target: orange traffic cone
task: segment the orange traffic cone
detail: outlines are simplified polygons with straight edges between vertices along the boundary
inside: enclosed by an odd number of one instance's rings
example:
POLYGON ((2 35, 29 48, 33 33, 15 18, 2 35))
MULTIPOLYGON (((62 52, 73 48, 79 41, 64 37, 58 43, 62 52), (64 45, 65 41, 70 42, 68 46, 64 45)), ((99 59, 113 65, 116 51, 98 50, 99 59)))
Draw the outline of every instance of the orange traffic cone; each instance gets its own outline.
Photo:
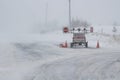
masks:
POLYGON ((65 48, 67 48, 68 47, 67 40, 65 43, 65 48))
POLYGON ((60 44, 60 47, 65 48, 69 47, 68 46, 67 41, 65 42, 60 44))
POLYGON ((96 48, 100 48, 99 41, 97 41, 97 43, 96 48))

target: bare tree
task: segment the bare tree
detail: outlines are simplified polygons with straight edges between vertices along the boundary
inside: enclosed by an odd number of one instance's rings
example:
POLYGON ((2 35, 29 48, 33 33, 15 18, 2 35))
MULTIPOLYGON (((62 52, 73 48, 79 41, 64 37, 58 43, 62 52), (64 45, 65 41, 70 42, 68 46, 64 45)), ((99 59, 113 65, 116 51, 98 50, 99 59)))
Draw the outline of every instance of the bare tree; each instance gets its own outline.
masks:
POLYGON ((80 20, 76 19, 72 19, 71 24, 72 27, 79 27, 80 25, 80 20))
POLYGON ((114 33, 117 32, 117 28, 114 26, 112 30, 114 33))
POLYGON ((72 27, 87 27, 91 25, 87 22, 88 21, 76 19, 72 19, 71 24, 72 27))

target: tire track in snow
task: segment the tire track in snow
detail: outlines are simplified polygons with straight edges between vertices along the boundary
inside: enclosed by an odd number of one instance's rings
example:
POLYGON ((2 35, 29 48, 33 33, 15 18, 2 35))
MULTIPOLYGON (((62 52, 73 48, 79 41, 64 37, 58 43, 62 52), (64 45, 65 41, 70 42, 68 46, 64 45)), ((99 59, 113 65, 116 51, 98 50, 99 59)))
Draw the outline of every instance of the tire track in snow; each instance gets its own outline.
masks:
MULTIPOLYGON (((120 52, 103 51, 99 52, 101 50, 106 50, 104 49, 96 50, 92 52, 91 53, 91 49, 71 49, 73 50, 69 49, 65 51, 66 54, 70 53, 72 55, 66 55, 54 58, 55 59, 49 59, 45 61, 41 62, 42 61, 38 61, 32 64, 33 66, 34 64, 34 68, 32 68, 32 70, 28 71, 31 73, 25 74, 23 80, 113 80, 113 79, 117 80, 119 79, 120 69, 118 68, 114 71, 111 69, 116 68, 115 64, 118 67, 120 67, 119 60, 120 52), (85 55, 80 55, 83 54, 85 55), (80 51, 82 52, 79 52, 80 51), (115 74, 117 75, 114 75, 115 74)), ((54 51, 55 49, 55 54, 60 54, 63 51, 60 50, 61 52, 57 51, 56 50, 57 49, 49 48, 51 49, 53 50, 48 50, 50 49, 48 48, 44 49, 43 49, 40 44, 41 49, 40 47, 39 49, 43 51, 45 50, 47 54, 48 53, 54 53, 53 49, 54 51)), ((37 51, 39 53, 40 51, 34 47, 28 46, 29 47, 24 49, 26 50, 23 52, 28 52, 29 54, 29 50, 35 50, 32 52, 37 51), (30 47, 32 48, 29 48, 30 47)), ((26 46, 24 45, 19 47, 22 48, 26 46)), ((38 48, 38 46, 36 47, 38 48)))
MULTIPOLYGON (((83 71, 83 67, 80 71, 79 69, 79 73, 81 70, 81 76, 79 76, 79 80, 107 80, 107 79, 110 80, 108 78, 110 78, 110 76, 108 72, 109 70, 108 71, 109 66, 111 68, 112 64, 113 66, 115 65, 111 63, 115 63, 117 61, 114 61, 120 57, 114 56, 116 54, 111 53, 113 54, 109 53, 106 55, 107 54, 102 55, 104 54, 100 55, 99 54, 99 58, 98 56, 94 56, 95 58, 92 57, 90 60, 90 58, 88 59, 86 64, 88 65, 84 65, 88 67, 86 69, 85 67, 83 71), (108 77, 106 78, 106 76, 108 73, 108 77), (91 63, 93 64, 90 64, 91 63)), ((119 53, 116 55, 120 55, 119 53)))
POLYGON ((98 51, 98 53, 90 55, 82 56, 77 54, 76 56, 67 58, 67 59, 60 60, 51 62, 52 63, 47 63, 39 67, 38 66, 38 71, 36 75, 33 80, 114 80, 112 79, 116 80, 120 79, 119 75, 120 73, 120 68, 119 70, 120 65, 119 61, 120 57, 118 56, 120 56, 119 52, 117 53, 113 52, 103 53, 99 53, 98 51), (116 68, 118 69, 113 69, 116 68), (115 74, 117 75, 114 75, 115 74))

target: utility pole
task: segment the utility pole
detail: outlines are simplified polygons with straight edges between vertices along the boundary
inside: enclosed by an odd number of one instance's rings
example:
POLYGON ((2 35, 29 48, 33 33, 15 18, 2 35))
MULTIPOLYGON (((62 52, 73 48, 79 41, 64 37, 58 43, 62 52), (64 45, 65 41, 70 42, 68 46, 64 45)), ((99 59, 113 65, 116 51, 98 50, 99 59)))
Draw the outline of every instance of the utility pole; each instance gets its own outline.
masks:
POLYGON ((71 0, 69 0, 69 26, 71 29, 71 0))
POLYGON ((47 25, 48 19, 47 21, 48 17, 48 1, 46 4, 45 16, 45 27, 47 27, 47 25))

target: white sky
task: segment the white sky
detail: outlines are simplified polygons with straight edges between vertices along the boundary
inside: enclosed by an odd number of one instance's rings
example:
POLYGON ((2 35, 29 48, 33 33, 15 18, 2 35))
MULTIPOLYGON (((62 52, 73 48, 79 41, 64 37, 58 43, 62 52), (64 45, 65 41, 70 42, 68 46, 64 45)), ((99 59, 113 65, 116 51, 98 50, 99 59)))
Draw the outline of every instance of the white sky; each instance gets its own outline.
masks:
MULTIPOLYGON (((45 22, 46 3, 48 3, 48 15, 47 17, 48 23, 53 23, 55 22, 59 24, 64 25, 68 24, 68 0, 0 0, 0 31, 3 29, 13 29, 14 31, 18 29, 18 31, 22 30, 26 30, 26 29, 35 27, 36 26, 40 26, 46 23, 45 22)), ((72 17, 76 18, 80 18, 81 19, 86 20, 92 24, 113 24, 113 22, 118 22, 116 23, 120 24, 120 8, 120 0, 70 0, 72 1, 71 6, 72 4, 72 17)))

